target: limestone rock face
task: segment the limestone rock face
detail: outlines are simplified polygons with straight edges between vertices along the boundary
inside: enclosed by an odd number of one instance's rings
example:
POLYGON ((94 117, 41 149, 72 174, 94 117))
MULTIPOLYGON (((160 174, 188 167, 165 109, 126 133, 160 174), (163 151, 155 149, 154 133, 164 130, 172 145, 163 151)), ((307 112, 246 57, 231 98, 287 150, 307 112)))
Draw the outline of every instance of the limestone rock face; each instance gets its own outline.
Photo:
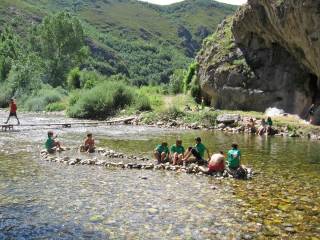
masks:
POLYGON ((211 99, 214 106, 220 108, 264 111, 269 107, 277 107, 283 109, 287 112, 298 114, 303 117, 307 115, 307 111, 312 102, 318 104, 320 101, 320 0, 249 0, 247 5, 240 8, 232 19, 225 20, 214 35, 206 40, 197 58, 200 67, 198 72, 201 88, 206 97, 211 99))

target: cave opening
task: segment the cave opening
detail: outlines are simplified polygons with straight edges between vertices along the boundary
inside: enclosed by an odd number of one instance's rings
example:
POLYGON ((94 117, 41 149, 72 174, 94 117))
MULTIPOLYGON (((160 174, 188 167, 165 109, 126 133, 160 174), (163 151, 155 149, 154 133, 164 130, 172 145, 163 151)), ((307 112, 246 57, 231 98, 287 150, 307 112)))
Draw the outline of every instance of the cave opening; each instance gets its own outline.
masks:
POLYGON ((313 74, 310 74, 309 88, 310 88, 312 95, 312 103, 316 105, 320 105, 320 93, 319 84, 319 80, 317 76, 313 74))

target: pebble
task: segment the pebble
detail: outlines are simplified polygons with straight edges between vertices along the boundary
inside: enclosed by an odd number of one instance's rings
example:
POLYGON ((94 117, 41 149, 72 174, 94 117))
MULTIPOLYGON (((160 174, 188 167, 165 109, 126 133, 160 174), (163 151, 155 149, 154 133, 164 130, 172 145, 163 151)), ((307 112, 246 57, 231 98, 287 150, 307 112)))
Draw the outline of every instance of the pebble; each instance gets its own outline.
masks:
POLYGON ((292 227, 286 227, 283 229, 287 232, 291 233, 295 233, 297 231, 292 227))

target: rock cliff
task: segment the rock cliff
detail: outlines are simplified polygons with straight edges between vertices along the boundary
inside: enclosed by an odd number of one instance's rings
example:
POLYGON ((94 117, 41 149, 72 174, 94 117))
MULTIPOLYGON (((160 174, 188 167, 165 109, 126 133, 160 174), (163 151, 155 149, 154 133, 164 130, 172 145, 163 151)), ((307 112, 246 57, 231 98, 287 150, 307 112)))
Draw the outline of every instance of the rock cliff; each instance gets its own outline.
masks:
POLYGON ((220 108, 263 111, 269 107, 278 107, 290 113, 298 114, 303 117, 307 115, 308 109, 312 103, 320 104, 320 1, 316 0, 248 0, 248 4, 240 8, 233 17, 224 21, 218 28, 214 35, 206 39, 197 57, 199 67, 198 75, 203 93, 214 106, 220 108))

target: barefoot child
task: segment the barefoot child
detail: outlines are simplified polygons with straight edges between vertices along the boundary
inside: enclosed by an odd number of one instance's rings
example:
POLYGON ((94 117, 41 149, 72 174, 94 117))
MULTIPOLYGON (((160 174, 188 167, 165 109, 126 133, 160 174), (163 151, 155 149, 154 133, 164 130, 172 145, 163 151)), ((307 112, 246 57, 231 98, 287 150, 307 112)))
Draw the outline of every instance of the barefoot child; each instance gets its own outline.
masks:
POLYGON ((189 147, 188 151, 187 151, 186 155, 183 160, 186 164, 188 162, 192 154, 195 158, 196 163, 200 164, 201 165, 207 164, 207 162, 204 158, 205 152, 207 152, 208 158, 209 160, 210 156, 209 152, 208 150, 202 142, 200 137, 196 137, 198 138, 195 138, 196 144, 194 147, 189 147))
POLYGON ((95 152, 95 139, 94 141, 92 133, 88 133, 87 136, 87 138, 85 140, 84 145, 81 146, 80 149, 81 152, 86 152, 91 153, 95 152))
POLYGON ((182 145, 182 141, 180 140, 176 140, 176 144, 172 145, 170 150, 171 156, 172 161, 173 165, 180 164, 182 164, 182 160, 184 156, 185 150, 183 146, 182 145))
POLYGON ((45 145, 47 152, 51 154, 56 152, 57 151, 63 151, 63 147, 62 149, 60 142, 56 141, 55 139, 57 136, 54 137, 53 135, 54 135, 52 131, 49 131, 48 134, 48 138, 45 143, 45 145))
POLYGON ((162 142, 161 144, 157 145, 154 151, 154 155, 156 159, 158 162, 158 164, 163 163, 164 163, 168 160, 169 156, 169 152, 168 143, 166 142, 162 142))
POLYGON ((12 98, 10 101, 9 105, 10 111, 7 121, 4 123, 6 124, 8 123, 11 117, 15 117, 17 121, 18 125, 20 125, 20 122, 17 116, 17 106, 15 100, 12 98))
POLYGON ((223 172, 225 169, 225 159, 224 154, 221 150, 220 153, 217 153, 212 155, 208 165, 208 167, 200 167, 200 171, 204 172, 202 173, 210 174, 218 172, 223 172))

